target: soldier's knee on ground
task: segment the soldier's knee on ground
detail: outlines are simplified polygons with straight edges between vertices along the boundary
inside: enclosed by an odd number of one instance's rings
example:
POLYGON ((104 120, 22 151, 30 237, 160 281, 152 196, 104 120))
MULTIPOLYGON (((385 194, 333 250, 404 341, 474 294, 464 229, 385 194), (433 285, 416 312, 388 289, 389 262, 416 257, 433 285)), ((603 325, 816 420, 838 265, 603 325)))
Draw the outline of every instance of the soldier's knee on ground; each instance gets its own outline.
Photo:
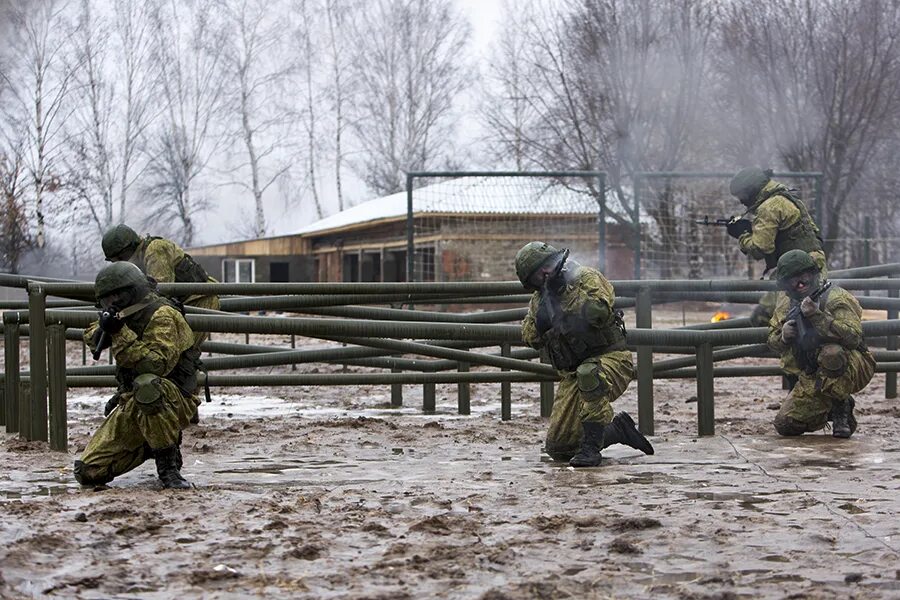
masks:
POLYGON ((848 357, 847 352, 840 344, 826 344, 819 350, 818 362, 823 374, 828 377, 837 378, 845 373, 848 362, 848 357))
POLYGON ((138 375, 134 382, 134 398, 138 408, 141 412, 149 416, 160 413, 164 408, 164 399, 160 377, 148 373, 138 375))
POLYGON ((107 467, 99 467, 83 463, 82 461, 76 460, 74 464, 74 477, 78 483, 85 486, 102 485, 112 481, 113 477, 109 476, 109 471, 107 467))
POLYGON ((601 398, 609 389, 609 385, 602 373, 598 364, 589 362, 578 366, 576 373, 577 383, 579 391, 585 400, 591 400, 601 398))
POLYGON ((795 436, 803 434, 807 431, 807 425, 803 422, 788 416, 778 414, 774 420, 774 425, 777 433, 783 436, 795 436))

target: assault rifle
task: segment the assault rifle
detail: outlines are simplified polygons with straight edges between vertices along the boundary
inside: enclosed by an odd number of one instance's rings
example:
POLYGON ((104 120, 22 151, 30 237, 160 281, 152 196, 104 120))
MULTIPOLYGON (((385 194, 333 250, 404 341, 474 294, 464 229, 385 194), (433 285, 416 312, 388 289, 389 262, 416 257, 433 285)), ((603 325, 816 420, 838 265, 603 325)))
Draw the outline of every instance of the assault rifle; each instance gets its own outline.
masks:
MULTIPOLYGON (((98 332, 94 337, 94 346, 95 348, 92 353, 92 356, 95 361, 99 360, 103 351, 107 348, 111 346, 111 337, 108 332, 98 327, 98 332)), ((112 318, 117 314, 113 311, 106 309, 99 313, 100 319, 105 320, 112 318)))
MULTIPOLYGON (((821 337, 801 311, 800 306, 802 301, 793 301, 784 321, 794 320, 797 327, 797 334, 792 344, 792 350, 801 369, 808 373, 813 373, 817 369, 816 356, 816 351, 821 342, 821 337)), ((819 288, 808 296, 812 302, 818 302, 820 298, 833 284, 826 280, 819 288)))
POLYGON ((695 219, 695 223, 706 226, 727 226, 733 217, 728 218, 710 219, 709 216, 704 216, 704 219, 695 219))

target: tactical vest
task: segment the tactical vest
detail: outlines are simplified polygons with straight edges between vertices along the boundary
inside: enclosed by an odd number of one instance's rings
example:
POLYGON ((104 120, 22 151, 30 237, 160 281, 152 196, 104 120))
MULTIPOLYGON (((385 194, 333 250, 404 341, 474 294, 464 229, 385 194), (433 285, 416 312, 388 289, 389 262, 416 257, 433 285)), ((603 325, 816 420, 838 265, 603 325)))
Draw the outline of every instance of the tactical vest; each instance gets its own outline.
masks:
POLYGON ((550 328, 543 338, 552 364, 557 370, 572 371, 588 358, 613 351, 625 349, 625 330, 622 311, 615 311, 605 323, 599 324, 587 320, 580 314, 572 314, 558 310, 550 328))
MULTIPOLYGON (((204 268, 191 258, 189 254, 185 253, 183 257, 174 267, 175 283, 208 283, 208 275, 204 268)), ((146 262, 145 257, 146 251, 150 243, 164 238, 153 236, 147 236, 140 244, 131 260, 135 264, 146 274, 146 262)), ((188 296, 177 297, 183 303, 188 296)))
MULTIPOLYGON (((197 387, 197 371, 200 364, 200 350, 192 347, 181 353, 178 361, 171 371, 163 376, 175 384, 185 397, 192 395, 197 387)), ((143 309, 123 319, 125 324, 141 339, 145 330, 156 311, 165 305, 176 308, 173 303, 162 297, 156 297, 143 309)), ((120 392, 132 391, 134 379, 139 375, 135 369, 117 366, 116 377, 120 392)))
POLYGON ((808 253, 823 250, 822 241, 817 229, 805 205, 788 190, 784 189, 775 189, 763 201, 763 202, 775 196, 782 196, 788 199, 800 212, 800 218, 792 225, 777 232, 774 244, 775 248, 773 254, 765 255, 766 267, 770 268, 774 267, 781 256, 788 251, 796 249, 802 250, 808 253))

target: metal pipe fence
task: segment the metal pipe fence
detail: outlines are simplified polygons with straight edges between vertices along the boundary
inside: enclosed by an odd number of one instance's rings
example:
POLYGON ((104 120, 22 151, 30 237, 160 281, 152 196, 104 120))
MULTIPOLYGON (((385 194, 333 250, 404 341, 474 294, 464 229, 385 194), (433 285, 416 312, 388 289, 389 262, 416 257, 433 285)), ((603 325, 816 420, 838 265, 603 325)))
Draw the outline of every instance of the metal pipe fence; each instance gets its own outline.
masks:
MULTIPOLYGON (((246 297, 222 299, 223 310, 270 310, 287 307, 314 317, 243 316, 223 311, 190 311, 185 317, 194 330, 219 333, 299 335, 351 346, 303 349, 206 341, 203 351, 232 355, 204 360, 211 371, 322 362, 391 370, 378 373, 209 374, 209 383, 214 386, 353 385, 391 385, 393 406, 402 406, 402 385, 423 384, 423 410, 434 411, 435 384, 457 384, 459 414, 470 413, 470 384, 500 384, 501 419, 511 419, 511 383, 540 382, 542 415, 549 416, 554 382, 559 376, 533 349, 511 347, 521 343, 521 326, 503 324, 523 318, 525 308, 460 313, 375 307, 374 304, 523 304, 530 299, 518 282, 464 283, 345 284, 162 284, 162 292, 240 294, 246 297), (500 346, 499 354, 472 350, 500 346)), ((638 418, 642 432, 653 434, 653 380, 661 378, 697 378, 698 432, 703 435, 714 433, 714 378, 781 375, 778 366, 721 366, 718 362, 749 356, 768 356, 766 328, 750 328, 748 318, 669 329, 653 328, 653 305, 684 300, 755 302, 763 291, 774 289, 774 282, 758 280, 629 280, 616 282, 616 308, 635 306, 637 327, 628 329, 628 347, 637 352, 638 418), (653 354, 687 354, 654 362, 653 354)), ((28 302, 8 304, 18 310, 3 310, 4 370, 0 400, 0 424, 28 439, 50 440, 53 449, 66 449, 65 394, 68 387, 114 386, 114 366, 65 367, 65 340, 82 340, 83 329, 97 318, 89 303, 47 300, 47 296, 92 298, 93 284, 0 275, 0 284, 27 288, 28 302), (22 337, 29 338, 29 371, 20 370, 18 349, 22 337)), ((869 279, 899 273, 899 264, 834 271, 835 283, 849 290, 887 290, 890 297, 859 298, 863 307, 888 311, 888 320, 863 322, 864 335, 887 337, 887 351, 875 351, 879 371, 895 376, 900 360, 897 348, 900 278, 869 279)))

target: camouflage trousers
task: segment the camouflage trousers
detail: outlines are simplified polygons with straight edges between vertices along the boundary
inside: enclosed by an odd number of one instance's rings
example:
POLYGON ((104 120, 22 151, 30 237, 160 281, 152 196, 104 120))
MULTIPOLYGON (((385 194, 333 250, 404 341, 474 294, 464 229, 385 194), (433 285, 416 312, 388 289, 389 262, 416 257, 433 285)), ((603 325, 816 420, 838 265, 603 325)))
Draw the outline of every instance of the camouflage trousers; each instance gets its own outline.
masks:
MULTIPOLYGON (((184 305, 203 309, 220 310, 220 301, 218 296, 212 296, 193 296, 188 298, 184 305)), ((194 332, 194 348, 199 349, 203 342, 209 338, 209 332, 194 332)))
POLYGON ((833 401, 846 399, 865 388, 873 377, 875 366, 875 360, 871 353, 852 350, 847 352, 847 364, 843 373, 836 377, 825 375, 822 368, 811 374, 801 373, 796 384, 782 404, 774 422, 776 430, 783 435, 789 435, 820 430, 826 425, 833 401))
MULTIPOLYGON (((754 308, 751 314, 751 325, 757 327, 764 326, 768 326, 770 320, 774 314, 779 294, 784 292, 774 291, 764 293, 759 302, 754 308)), ((827 271, 826 258, 824 252, 819 251, 809 253, 820 270, 820 277, 823 282, 827 277, 827 271)), ((769 280, 776 280, 774 268, 770 273, 769 280)))
POLYGON ((592 357, 582 363, 576 371, 560 371, 561 380, 558 384, 546 438, 546 451, 555 460, 568 460, 578 452, 582 436, 582 422, 586 421, 607 424, 613 420, 612 402, 621 396, 627 388, 635 373, 631 352, 624 349, 592 357))
POLYGON ((91 438, 80 458, 85 479, 92 481, 108 481, 137 467, 153 455, 153 450, 171 447, 178 442, 180 432, 188 426, 191 418, 198 408, 195 396, 184 397, 171 381, 164 379, 160 383, 163 390, 162 409, 153 415, 140 408, 132 393, 123 393, 117 406, 103 422, 91 438))

